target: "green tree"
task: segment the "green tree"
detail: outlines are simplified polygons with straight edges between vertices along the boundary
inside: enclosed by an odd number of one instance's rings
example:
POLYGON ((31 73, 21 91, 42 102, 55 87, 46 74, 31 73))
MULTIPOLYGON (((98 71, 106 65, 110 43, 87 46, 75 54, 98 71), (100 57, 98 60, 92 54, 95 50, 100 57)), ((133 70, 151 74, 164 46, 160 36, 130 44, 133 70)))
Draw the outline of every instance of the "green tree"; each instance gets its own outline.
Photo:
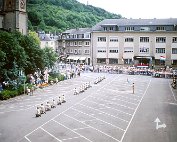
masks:
POLYGON ((56 52, 54 52, 52 48, 48 47, 46 47, 43 49, 44 55, 45 68, 46 67, 51 68, 49 69, 53 68, 54 65, 58 58, 58 54, 57 56, 56 52))

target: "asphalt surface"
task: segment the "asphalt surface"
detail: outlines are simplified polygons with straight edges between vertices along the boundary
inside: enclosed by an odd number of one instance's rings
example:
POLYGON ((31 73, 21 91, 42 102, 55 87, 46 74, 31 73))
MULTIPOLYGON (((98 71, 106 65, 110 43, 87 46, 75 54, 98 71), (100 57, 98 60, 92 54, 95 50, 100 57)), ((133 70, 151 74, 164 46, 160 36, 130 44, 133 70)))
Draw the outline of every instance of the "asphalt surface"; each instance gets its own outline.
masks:
POLYGON ((172 89, 170 86, 170 80, 161 78, 153 78, 149 76, 133 75, 97 73, 84 73, 79 77, 64 81, 45 88, 36 90, 33 96, 29 96, 25 95, 10 99, 10 100, 0 102, 0 142, 78 142, 177 142, 177 91, 172 89), (50 111, 38 118, 35 117, 36 110, 36 106, 56 98, 64 93, 66 98, 66 102, 50 111), (74 87, 79 88, 80 84, 90 81, 92 86, 84 92, 78 95, 73 95, 74 87), (106 76, 106 79, 97 84, 93 84, 94 80, 101 76, 106 76), (135 93, 133 94, 132 84, 135 83, 135 93))

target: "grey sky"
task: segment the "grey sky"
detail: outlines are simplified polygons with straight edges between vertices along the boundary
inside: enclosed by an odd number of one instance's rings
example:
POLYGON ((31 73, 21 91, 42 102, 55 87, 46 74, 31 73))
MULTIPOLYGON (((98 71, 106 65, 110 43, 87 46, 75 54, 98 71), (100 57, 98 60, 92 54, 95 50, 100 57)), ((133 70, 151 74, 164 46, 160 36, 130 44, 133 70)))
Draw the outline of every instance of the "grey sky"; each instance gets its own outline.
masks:
POLYGON ((87 2, 91 5, 102 8, 108 11, 113 13, 120 14, 124 17, 129 18, 177 18, 177 7, 176 9, 177 4, 177 0, 76 0, 82 3, 87 4, 87 2))

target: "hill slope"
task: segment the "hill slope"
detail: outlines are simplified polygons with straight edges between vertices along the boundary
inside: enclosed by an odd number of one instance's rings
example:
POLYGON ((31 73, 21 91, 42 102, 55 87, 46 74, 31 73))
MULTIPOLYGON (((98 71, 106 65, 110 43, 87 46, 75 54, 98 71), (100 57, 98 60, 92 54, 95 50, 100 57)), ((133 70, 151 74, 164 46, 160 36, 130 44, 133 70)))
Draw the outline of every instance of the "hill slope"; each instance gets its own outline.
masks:
POLYGON ((94 25, 104 19, 113 18, 121 18, 121 15, 117 15, 106 11, 103 9, 99 8, 89 5, 85 5, 80 3, 75 0, 28 0, 28 4, 27 7, 29 22, 28 21, 29 29, 32 30, 39 30, 52 31, 56 31, 60 32, 65 30, 68 29, 75 28, 80 27, 78 28, 90 27, 94 25))

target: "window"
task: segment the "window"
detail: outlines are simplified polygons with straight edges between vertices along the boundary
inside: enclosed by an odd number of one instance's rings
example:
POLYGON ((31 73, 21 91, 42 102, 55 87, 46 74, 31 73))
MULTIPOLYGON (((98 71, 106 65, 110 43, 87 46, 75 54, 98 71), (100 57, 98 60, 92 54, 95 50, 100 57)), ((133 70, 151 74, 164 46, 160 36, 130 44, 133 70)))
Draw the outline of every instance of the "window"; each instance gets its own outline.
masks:
POLYGON ((73 49, 70 49, 70 53, 73 53, 73 49))
POLYGON ((74 42, 74 46, 77 46, 77 42, 74 42))
POLYGON ((110 53, 118 53, 118 50, 109 50, 110 53))
POLYGON ((128 37, 130 38, 125 38, 125 42, 133 42, 134 40, 135 39, 128 37))
POLYGON ((165 48, 156 48, 156 53, 165 53, 165 48))
POLYGON ((177 37, 173 37, 172 42, 173 43, 177 43, 177 37))
POLYGON ((165 60, 155 59, 155 65, 165 65, 165 60))
POLYGON ((165 31, 165 27, 161 26, 157 26, 159 27, 156 27, 156 31, 165 31))
POLYGON ((78 54, 78 50, 76 48, 74 51, 74 54, 78 54))
POLYGON ((140 37, 140 42, 149 42, 149 37, 140 37))
POLYGON ((140 47, 139 50, 140 53, 149 53, 149 48, 145 47, 140 47))
POLYGON ((98 37, 98 42, 106 42, 106 37, 98 37))
POLYGON ((125 27, 125 31, 134 31, 134 27, 125 27))
POLYGON ((132 63, 132 59, 124 59, 124 64, 131 64, 132 63))
POLYGON ((79 46, 82 46, 82 42, 80 40, 78 43, 79 46))
POLYGON ((177 48, 172 48, 172 54, 177 54, 177 48))
POLYGON ((73 46, 73 42, 70 42, 70 46, 73 46))
POLYGON ((73 35, 73 36, 76 40, 77 36, 77 35, 73 35))
POLYGON ((103 31, 107 31, 107 27, 102 28, 105 30, 103 31))
POLYGON ((90 38, 90 33, 85 33, 84 36, 86 38, 90 38))
POLYGON ((150 28, 148 27, 140 27, 140 31, 150 31, 150 28))
POLYGON ((107 51, 103 49, 98 49, 98 53, 105 53, 107 51))
POLYGON ((166 37, 156 37, 156 43, 165 43, 166 41, 166 37))
POLYGON ((109 30, 112 31, 113 31, 113 27, 109 27, 109 30))
POLYGON ((84 53, 85 54, 89 54, 91 52, 89 50, 85 50, 84 53))
POLYGON ((85 41, 85 46, 89 46, 90 44, 91 43, 87 41, 86 43, 85 41))
POLYGON ((106 63, 106 58, 97 58, 97 63, 106 63))
POLYGON ((82 52, 79 48, 78 50, 78 54, 81 54, 82 52))
POLYGON ((118 37, 110 37, 110 42, 118 42, 118 37))
POLYGON ((133 47, 124 47, 124 53, 128 53, 133 52, 133 47))
POLYGON ((70 46, 70 42, 66 42, 66 45, 69 46, 70 46))
POLYGON ((70 49, 67 49, 67 53, 70 53, 70 49))
POLYGON ((118 59, 114 58, 110 58, 109 60, 109 64, 118 64, 118 59))

